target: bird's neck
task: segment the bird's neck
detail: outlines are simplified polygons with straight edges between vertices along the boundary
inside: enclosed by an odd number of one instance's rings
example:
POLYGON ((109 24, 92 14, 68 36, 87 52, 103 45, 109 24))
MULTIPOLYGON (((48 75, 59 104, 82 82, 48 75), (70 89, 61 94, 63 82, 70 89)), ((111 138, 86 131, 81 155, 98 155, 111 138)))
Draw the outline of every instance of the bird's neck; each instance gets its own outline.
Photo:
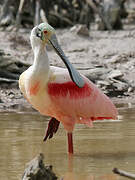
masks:
POLYGON ((47 79, 48 77, 49 79, 49 69, 50 71, 49 61, 46 49, 42 44, 34 47, 33 48, 34 54, 34 58, 33 69, 34 75, 42 77, 42 76, 47 79))

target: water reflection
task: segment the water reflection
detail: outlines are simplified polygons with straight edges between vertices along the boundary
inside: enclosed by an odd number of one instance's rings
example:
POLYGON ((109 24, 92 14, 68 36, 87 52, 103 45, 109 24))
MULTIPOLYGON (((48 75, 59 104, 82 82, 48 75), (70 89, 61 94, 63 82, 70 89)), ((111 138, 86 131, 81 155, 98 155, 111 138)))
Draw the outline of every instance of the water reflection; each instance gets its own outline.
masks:
POLYGON ((95 179, 106 180, 123 179, 111 173, 114 166, 131 172, 135 172, 134 168, 135 160, 135 106, 133 105, 127 106, 119 105, 119 109, 120 121, 109 121, 96 122, 94 127, 91 129, 85 126, 81 125, 77 125, 75 129, 74 136, 74 142, 75 154, 73 159, 68 159, 67 153, 66 142, 66 133, 61 125, 57 134, 49 141, 45 143, 42 141, 47 123, 48 119, 42 116, 37 113, 31 113, 27 114, 21 113, 0 113, 0 118, 0 179, 5 180, 13 180, 20 179, 23 173, 26 163, 32 159, 39 153, 43 153, 45 156, 45 164, 52 164, 57 175, 64 178, 64 180, 91 180, 95 179))
POLYGON ((69 172, 67 173, 66 173, 63 179, 64 180, 96 180, 94 179, 99 180, 119 180, 119 177, 115 175, 111 174, 107 174, 102 176, 86 175, 79 175, 81 174, 78 175, 74 173, 69 172))

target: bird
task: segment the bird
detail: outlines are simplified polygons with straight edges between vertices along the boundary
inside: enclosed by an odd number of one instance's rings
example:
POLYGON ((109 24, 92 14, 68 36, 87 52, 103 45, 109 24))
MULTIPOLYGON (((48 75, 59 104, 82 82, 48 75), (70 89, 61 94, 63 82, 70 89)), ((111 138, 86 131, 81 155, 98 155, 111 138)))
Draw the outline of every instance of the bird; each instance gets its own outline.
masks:
POLYGON ((43 115, 51 117, 43 140, 45 141, 53 137, 53 136, 57 131, 61 122, 63 126, 67 133, 68 141, 68 154, 74 154, 73 141, 73 131, 76 124, 85 124, 92 128, 93 124, 93 121, 97 120, 112 119, 117 119, 118 114, 117 109, 113 103, 108 96, 103 93, 93 82, 83 75, 78 72, 70 62, 61 47, 57 39, 56 33, 54 28, 46 22, 44 22, 36 26, 31 30, 30 39, 32 50, 33 50, 34 58, 33 64, 25 71, 20 75, 19 80, 19 87, 24 96, 31 105, 38 111, 43 115), (66 67, 67 68, 63 68, 54 66, 50 66, 46 46, 51 45, 55 51, 60 57, 63 61, 66 67))

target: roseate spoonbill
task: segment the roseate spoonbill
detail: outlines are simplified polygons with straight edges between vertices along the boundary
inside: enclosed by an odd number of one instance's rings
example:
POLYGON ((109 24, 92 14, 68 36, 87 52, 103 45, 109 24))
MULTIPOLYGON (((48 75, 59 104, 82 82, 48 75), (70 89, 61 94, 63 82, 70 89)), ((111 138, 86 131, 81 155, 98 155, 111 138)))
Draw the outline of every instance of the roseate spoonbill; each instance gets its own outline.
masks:
POLYGON ((73 154, 73 145, 72 134, 74 127, 76 123, 85 124, 92 127, 92 121, 96 120, 109 119, 117 119, 117 111, 115 107, 109 98, 104 94, 89 80, 84 76, 79 74, 70 63, 59 45, 55 34, 55 30, 49 24, 45 23, 41 23, 41 24, 33 28, 31 32, 30 38, 31 44, 34 54, 34 61, 33 65, 29 67, 26 71, 21 74, 19 81, 19 86, 22 92, 28 101, 36 109, 42 114, 52 117, 49 122, 47 131, 45 136, 44 141, 48 138, 52 138, 53 134, 57 131, 60 121, 64 127, 67 131, 68 139, 68 152, 73 154), (51 66, 49 64, 49 60, 47 55, 46 46, 47 44, 51 44, 57 53, 61 58, 64 62, 67 67, 67 69, 51 66))

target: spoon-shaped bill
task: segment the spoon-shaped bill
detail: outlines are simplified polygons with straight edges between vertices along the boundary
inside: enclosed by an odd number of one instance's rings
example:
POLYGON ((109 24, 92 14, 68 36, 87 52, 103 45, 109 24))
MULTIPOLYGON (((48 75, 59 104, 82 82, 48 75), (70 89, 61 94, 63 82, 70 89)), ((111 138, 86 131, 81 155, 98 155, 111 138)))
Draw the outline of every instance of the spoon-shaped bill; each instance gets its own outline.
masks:
POLYGON ((70 76, 72 80, 78 87, 82 88, 84 85, 84 81, 82 77, 79 73, 73 66, 65 55, 58 42, 55 34, 53 34, 49 40, 49 41, 55 50, 56 52, 61 58, 65 64, 69 72, 70 76))

